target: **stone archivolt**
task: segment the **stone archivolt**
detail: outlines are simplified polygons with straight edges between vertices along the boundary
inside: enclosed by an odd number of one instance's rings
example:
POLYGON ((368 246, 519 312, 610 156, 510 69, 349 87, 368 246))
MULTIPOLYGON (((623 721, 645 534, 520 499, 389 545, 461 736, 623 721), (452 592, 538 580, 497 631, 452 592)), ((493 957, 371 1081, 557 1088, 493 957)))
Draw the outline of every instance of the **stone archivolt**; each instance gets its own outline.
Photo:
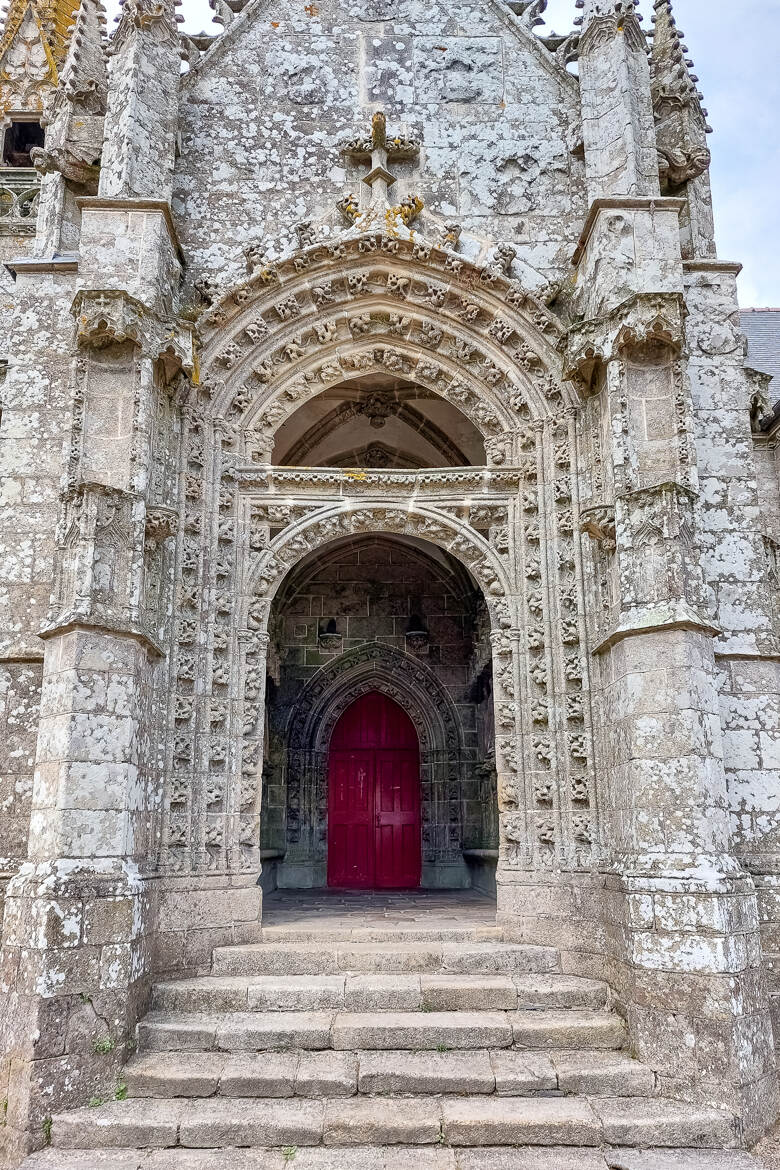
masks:
POLYGON ((204 383, 212 396, 209 412, 237 418, 245 428, 257 427, 268 436, 291 412, 330 383, 382 368, 415 378, 447 397, 460 395, 464 410, 486 436, 511 427, 513 418, 549 415, 562 400, 559 363, 553 348, 560 335, 559 322, 518 285, 495 271, 463 263, 455 281, 445 268, 448 253, 423 242, 368 235, 330 247, 318 245, 258 274, 252 283, 226 294, 201 323, 205 336, 203 357, 204 383), (323 298, 321 270, 327 271, 327 298, 323 298), (470 355, 465 365, 461 353, 470 355))

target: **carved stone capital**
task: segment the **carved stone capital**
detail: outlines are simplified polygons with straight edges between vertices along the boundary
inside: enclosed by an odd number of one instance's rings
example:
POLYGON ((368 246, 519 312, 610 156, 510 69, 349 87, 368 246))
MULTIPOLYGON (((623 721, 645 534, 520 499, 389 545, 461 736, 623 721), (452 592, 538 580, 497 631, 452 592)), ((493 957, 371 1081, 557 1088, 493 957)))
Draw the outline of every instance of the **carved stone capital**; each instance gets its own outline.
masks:
POLYGON ((634 52, 646 51, 646 40, 637 16, 632 0, 620 0, 616 3, 611 0, 609 4, 594 3, 592 17, 579 39, 578 52, 580 59, 594 53, 620 36, 628 49, 634 52))
POLYGON ((147 507, 145 522, 145 541, 147 545, 158 545, 177 534, 178 529, 179 517, 177 512, 173 509, 161 506, 147 507))
MULTIPOLYGON (((141 622, 140 601, 146 528, 141 500, 131 492, 97 482, 81 482, 63 496, 56 538, 55 578, 47 621, 40 636, 48 637, 67 628, 81 625, 144 640, 160 654, 159 644, 141 622)), ((176 515, 156 517, 166 528, 176 522, 176 515)))

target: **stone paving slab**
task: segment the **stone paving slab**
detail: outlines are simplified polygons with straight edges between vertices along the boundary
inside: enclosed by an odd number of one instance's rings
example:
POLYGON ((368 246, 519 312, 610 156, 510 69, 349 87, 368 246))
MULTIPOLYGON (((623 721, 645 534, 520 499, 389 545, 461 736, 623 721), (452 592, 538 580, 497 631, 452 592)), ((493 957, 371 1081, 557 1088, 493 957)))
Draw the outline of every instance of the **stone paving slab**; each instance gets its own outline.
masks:
POLYGON ((544 1053, 537 1053, 529 1051, 497 1051, 491 1053, 491 1064, 495 1080, 496 1093, 500 1095, 525 1096, 541 1093, 558 1091, 558 1079, 550 1056, 544 1053))
POLYGON ((266 942, 216 948, 213 955, 213 972, 214 976, 305 975, 332 975, 340 972, 363 973, 431 973, 504 974, 513 975, 559 973, 560 957, 554 948, 496 941, 480 942, 425 941, 411 942, 391 932, 386 942, 343 942, 321 939, 314 945, 310 942, 266 942))
POLYGON ((488 1052, 481 1050, 471 1050, 467 1052, 417 1052, 411 1051, 363 1052, 359 1054, 359 1069, 358 1090, 364 1094, 492 1094, 495 1088, 495 1079, 488 1052))
POLYGON ((525 1007, 566 1008, 592 1010, 604 1009, 607 1004, 608 990, 606 982, 575 976, 550 974, 542 975, 517 975, 514 980, 518 996, 517 1008, 521 1009, 525 1007))
POLYGON ((239 1012, 217 1015, 190 1013, 150 1013, 138 1027, 139 1045, 143 1051, 257 1051, 288 1048, 353 1050, 374 1049, 499 1048, 513 1045, 524 1050, 580 1049, 619 1050, 625 1043, 624 1023, 614 1013, 570 1010, 506 1012, 494 1011, 385 1011, 373 1012, 239 1012))
POLYGON ((731 1114, 708 1107, 662 1099, 630 1098, 594 1098, 589 1100, 603 1127, 605 1142, 610 1145, 647 1147, 652 1146, 732 1148, 738 1144, 735 1119, 731 1114))
POLYGON ((210 976, 157 983, 153 989, 152 1011, 213 1014, 249 1010, 282 1011, 345 1010, 362 1011, 402 1010, 480 1010, 551 1009, 604 1010, 607 997, 607 984, 594 980, 556 974, 524 975, 453 973, 394 973, 308 975, 210 976))
POLYGON ((328 1101, 325 1108, 324 1139, 325 1145, 340 1146, 382 1144, 427 1145, 438 1144, 441 1132, 441 1110, 439 1101, 434 1098, 422 1099, 406 1098, 399 1107, 398 1100, 373 1098, 355 1098, 348 1101, 336 1102, 328 1101))
POLYGON ((417 924, 455 926, 473 925, 496 926, 496 905, 494 899, 475 890, 437 891, 344 891, 319 889, 315 891, 273 891, 263 899, 263 927, 292 926, 299 923, 327 930, 335 923, 355 928, 389 925, 400 927, 417 924))
MULTIPOLYGON (((181 1101, 129 1100, 112 1102, 102 1106, 75 1109, 56 1116, 52 1128, 52 1142, 59 1149, 99 1149, 106 1148, 133 1149, 148 1147, 169 1147, 178 1144, 179 1124, 184 1105, 181 1101)), ((197 1102, 197 1108, 207 1105, 209 1098, 197 1102)))
POLYGON ((386 1010, 395 1011, 416 1011, 420 1009, 422 1001, 421 976, 416 974, 365 974, 346 976, 343 1008, 348 1011, 367 1012, 386 1010))
POLYGON ((319 924, 313 929, 311 925, 264 927, 261 932, 261 939, 268 944, 279 942, 294 942, 320 945, 325 939, 329 942, 354 943, 383 943, 393 941, 408 943, 418 943, 437 942, 462 943, 505 940, 505 930, 496 926, 449 926, 444 923, 414 926, 389 924, 385 926, 354 927, 334 919, 330 924, 319 924))
POLYGON ((734 1150, 730 1151, 709 1150, 703 1151, 685 1148, 661 1150, 656 1149, 646 1150, 627 1149, 605 1151, 605 1161, 610 1170, 763 1170, 765 1164, 745 1151, 734 1150))
POLYGON ((219 1094, 224 1097, 266 1097, 275 1098, 292 1097, 295 1093, 296 1080, 301 1056, 299 1052, 284 1052, 270 1054, 263 1052, 227 1056, 219 1083, 219 1094))
POLYGON ((209 1099, 185 1104, 180 1115, 179 1142, 184 1147, 217 1147, 238 1145, 259 1146, 298 1146, 317 1145, 322 1140, 326 1101, 281 1100, 209 1099))
POLYGON ((518 1001, 518 993, 513 981, 508 975, 477 975, 435 974, 420 976, 422 1003, 424 1009, 430 1011, 461 1011, 516 1010, 518 1001))
POLYGON ((213 1149, 105 1150, 80 1150, 48 1149, 32 1155, 23 1163, 21 1170, 292 1170, 387 1170, 763 1170, 764 1164, 745 1152, 683 1149, 653 1150, 601 1150, 565 1147, 505 1147, 476 1149, 355 1147, 347 1148, 302 1147, 297 1149, 293 1161, 280 1150, 232 1148, 213 1149))
POLYGON ((583 1099, 544 1098, 539 1099, 493 1098, 454 1098, 441 1101, 444 1142, 450 1146, 535 1145, 551 1145, 598 1146, 601 1141, 601 1125, 589 1102, 583 1099))
POLYGON ((330 1145, 443 1144, 449 1146, 554 1145, 569 1146, 636 1145, 638 1135, 652 1133, 653 1146, 676 1147, 682 1134, 689 1146, 724 1148, 735 1142, 735 1120, 723 1112, 658 1100, 555 1097, 408 1097, 403 1098, 363 1097, 325 1100, 221 1098, 163 1101, 131 1099, 94 1108, 77 1109, 53 1118, 52 1144, 65 1149, 168 1147, 218 1148, 240 1144, 252 1147, 330 1145))
POLYGON ((332 1047, 340 1050, 369 1049, 436 1049, 440 1047, 466 1049, 508 1046, 512 1041, 512 1028, 505 1013, 475 1012, 400 1013, 345 1013, 337 1016, 331 1033, 332 1047))
POLYGON ((225 1066, 229 1058, 223 1054, 200 1053, 196 1061, 176 1052, 156 1052, 146 1052, 133 1058, 123 1069, 122 1078, 127 1086, 129 1097, 171 1098, 187 1096, 192 1097, 207 1097, 215 1094, 223 1077, 225 1066))
POLYGON ((553 1147, 541 1148, 523 1147, 510 1149, 504 1148, 466 1149, 456 1150, 456 1170, 605 1170, 606 1164, 600 1151, 585 1148, 553 1147))
POLYGON ((618 1097, 653 1096, 655 1091, 655 1078, 652 1070, 627 1054, 613 1051, 583 1050, 550 1051, 549 1056, 557 1077, 557 1087, 562 1093, 618 1097))
POLYGON ((228 1014, 220 1021, 216 1030, 215 1046, 222 1051, 255 1051, 286 1048, 323 1049, 330 1047, 332 1034, 338 1018, 333 1012, 264 1012, 228 1014))

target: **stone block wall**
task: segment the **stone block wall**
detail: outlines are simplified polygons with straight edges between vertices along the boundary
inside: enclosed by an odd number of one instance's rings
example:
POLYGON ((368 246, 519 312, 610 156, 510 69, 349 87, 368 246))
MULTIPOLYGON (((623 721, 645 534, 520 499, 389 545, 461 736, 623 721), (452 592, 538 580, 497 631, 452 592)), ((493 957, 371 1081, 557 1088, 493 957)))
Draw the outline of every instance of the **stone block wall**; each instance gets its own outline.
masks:
POLYGON ((530 27, 510 12, 469 1, 454 11, 414 1, 400 7, 337 3, 308 12, 285 0, 275 6, 272 21, 265 15, 229 32, 215 51, 192 69, 182 84, 180 107, 181 154, 175 169, 173 203, 193 272, 231 282, 243 274, 242 249, 258 241, 272 259, 295 242, 296 220, 323 220, 332 236, 345 226, 336 205, 348 188, 361 203, 366 199, 365 165, 340 156, 337 143, 363 134, 374 110, 385 109, 390 127, 423 140, 422 166, 406 161, 395 165, 394 203, 413 192, 427 207, 415 228, 434 239, 445 219, 456 215, 462 225, 461 252, 474 256, 482 238, 511 239, 518 251, 517 272, 528 286, 540 289, 567 269, 586 207, 577 83, 534 37, 530 27), (246 105, 246 77, 255 77, 256 104, 246 105))

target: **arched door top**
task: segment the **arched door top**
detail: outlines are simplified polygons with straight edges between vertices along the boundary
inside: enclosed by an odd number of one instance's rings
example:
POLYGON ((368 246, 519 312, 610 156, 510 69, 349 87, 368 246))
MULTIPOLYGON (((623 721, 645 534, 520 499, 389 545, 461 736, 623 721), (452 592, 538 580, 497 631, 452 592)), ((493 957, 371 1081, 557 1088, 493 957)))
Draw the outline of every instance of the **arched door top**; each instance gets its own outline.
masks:
POLYGON ((399 704, 379 691, 374 690, 360 697, 344 710, 334 728, 330 743, 330 750, 379 749, 401 749, 419 751, 418 737, 411 719, 399 704))

